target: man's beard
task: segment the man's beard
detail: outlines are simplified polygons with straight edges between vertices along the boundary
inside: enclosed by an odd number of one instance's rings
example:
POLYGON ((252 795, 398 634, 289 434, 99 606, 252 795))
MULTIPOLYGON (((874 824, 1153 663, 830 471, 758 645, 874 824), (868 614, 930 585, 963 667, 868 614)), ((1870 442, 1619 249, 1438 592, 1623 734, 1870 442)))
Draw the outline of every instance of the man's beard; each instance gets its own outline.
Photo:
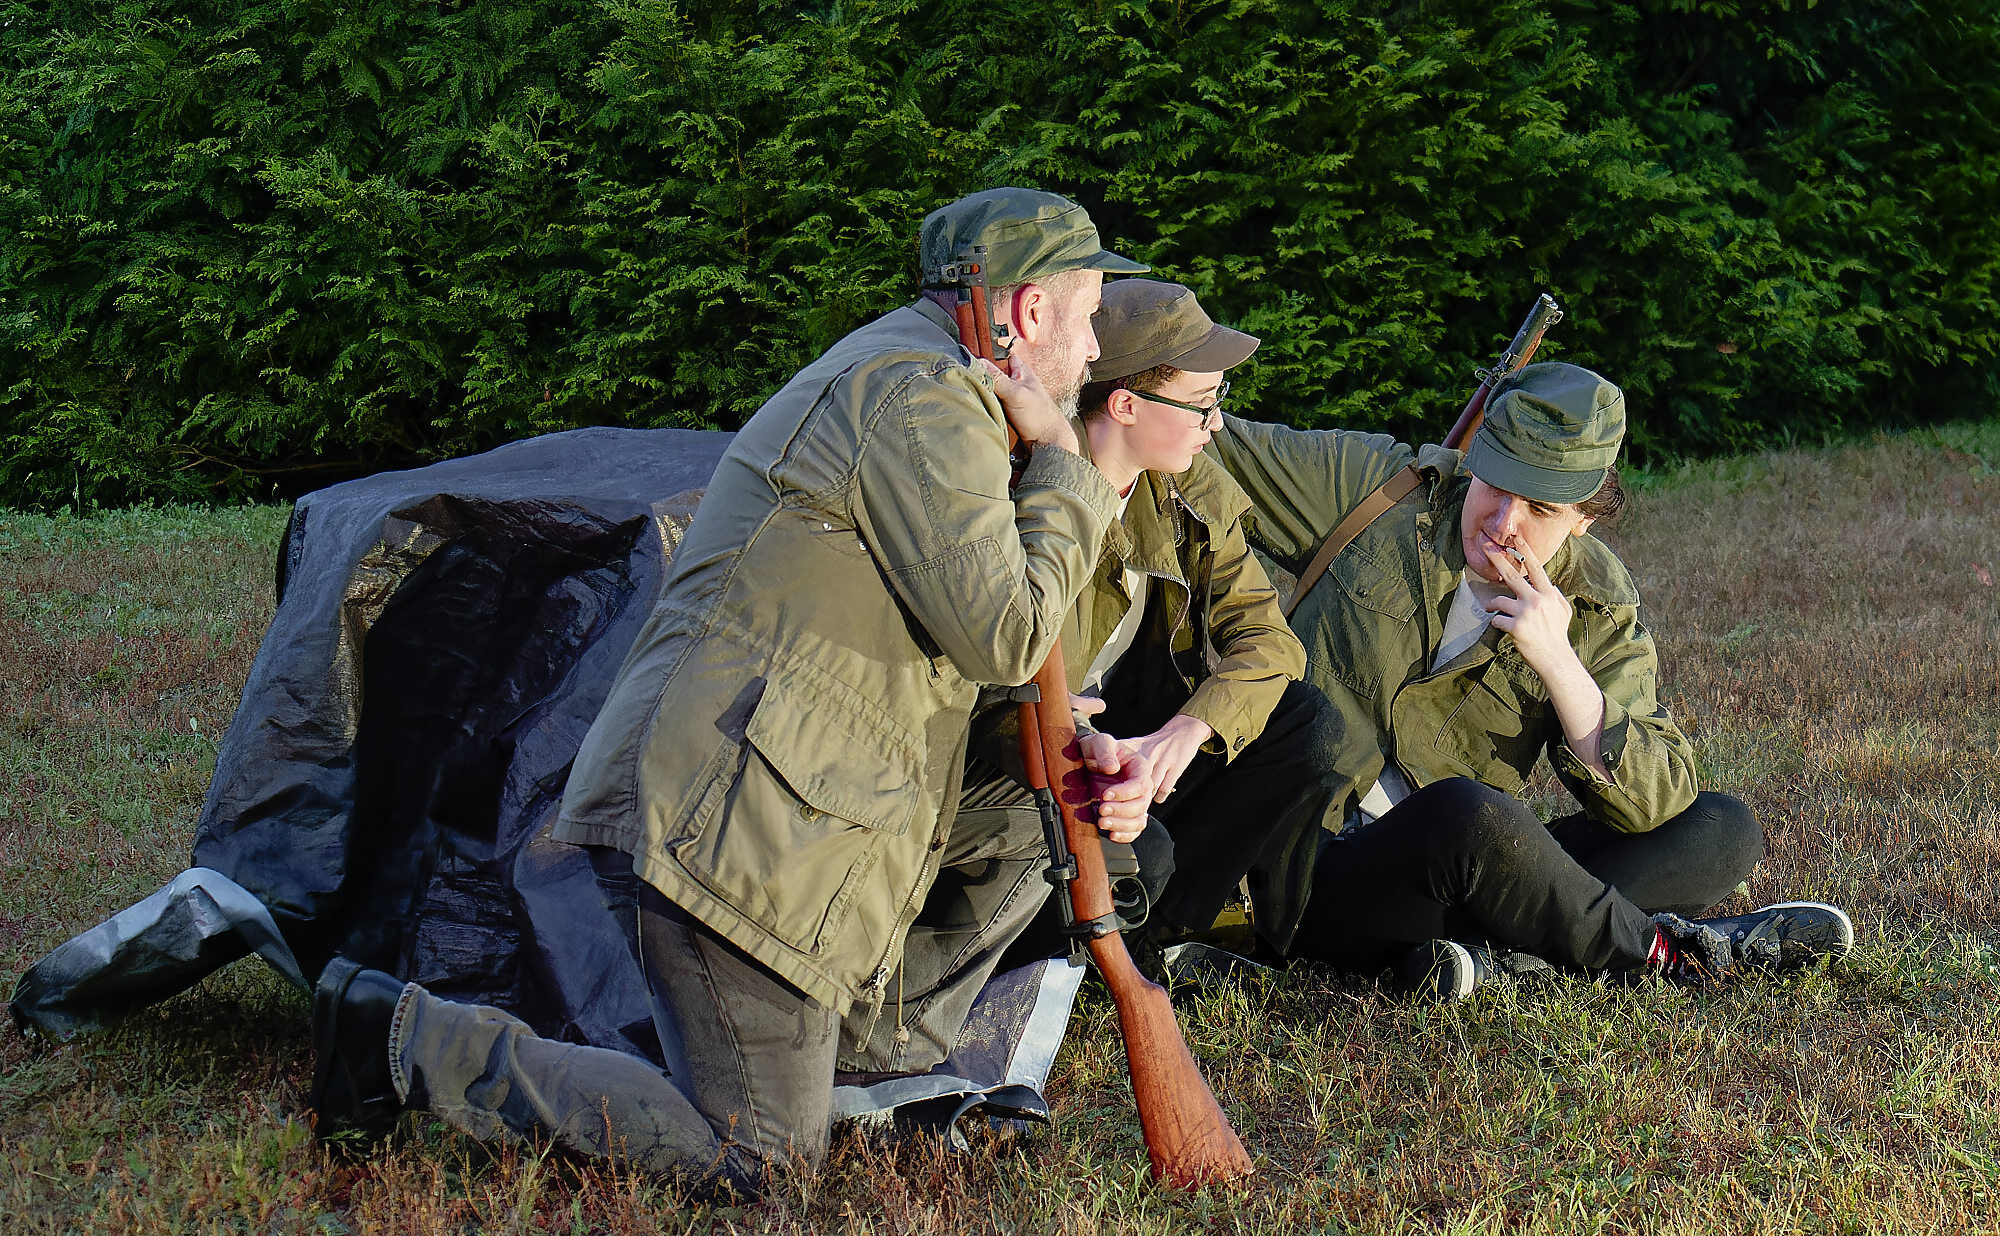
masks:
MULTIPOLYGON (((1067 374, 1049 374, 1036 367, 1036 373, 1057 410, 1067 418, 1073 418, 1078 414, 1081 389, 1090 379, 1089 366, 1085 364, 1067 374)), ((1050 347, 1047 354, 1051 359, 1067 357, 1073 354, 1074 335, 1060 319, 1051 332, 1050 347)))
POLYGON ((1090 381, 1090 370, 1086 364, 1072 379, 1066 389, 1051 391, 1051 400, 1058 412, 1066 418, 1075 418, 1079 413, 1081 387, 1090 381))

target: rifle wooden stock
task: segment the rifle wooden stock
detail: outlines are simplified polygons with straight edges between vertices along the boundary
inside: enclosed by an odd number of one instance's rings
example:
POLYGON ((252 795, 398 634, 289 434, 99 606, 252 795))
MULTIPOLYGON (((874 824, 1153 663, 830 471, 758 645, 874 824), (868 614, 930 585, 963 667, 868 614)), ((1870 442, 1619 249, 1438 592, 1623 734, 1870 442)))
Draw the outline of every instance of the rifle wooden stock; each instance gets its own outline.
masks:
MULTIPOLYGON (((1173 1187, 1189 1188, 1250 1175, 1256 1168, 1201 1073, 1187 1045, 1166 991, 1140 974, 1116 929, 1090 939, 1089 951, 1114 999, 1154 1180, 1173 1187)), ((1021 755, 1030 789, 1052 794, 1061 813, 1063 833, 1078 873, 1067 885, 1072 919, 1079 924, 1099 920, 1115 912, 1096 822, 1080 818, 1078 809, 1092 801, 1090 778, 1081 764, 1063 654, 1058 641, 1034 679, 1040 700, 1019 705, 1021 755)), ((955 312, 961 343, 977 356, 993 360, 990 316, 983 285, 963 288, 955 312)), ((1009 449, 1017 445, 1010 426, 1009 449)))
MULTIPOLYGON (((1140 974, 1116 929, 1089 939, 1089 950, 1116 1004, 1137 1106, 1155 1181, 1174 1187, 1190 1188, 1252 1174, 1255 1166, 1202 1075, 1186 1043, 1167 992, 1140 974)), ((1021 706, 1022 754, 1032 782, 1039 771, 1044 786, 1054 792, 1062 815, 1063 831, 1078 873, 1067 888, 1074 922, 1087 923, 1115 913, 1096 823, 1080 818, 1078 808, 1091 801, 1090 778, 1081 764, 1062 651, 1058 645, 1034 679, 1041 700, 1021 706)))
POLYGON ((1562 311, 1548 293, 1542 293, 1505 352, 1491 369, 1482 371, 1480 383, 1441 444, 1452 449, 1465 449, 1482 422, 1491 389, 1502 377, 1529 363, 1548 329, 1561 320, 1562 311))
POLYGON ((973 323, 981 349, 977 354, 994 361, 993 343, 994 337, 986 288, 982 285, 976 285, 969 289, 968 301, 971 311, 973 323))

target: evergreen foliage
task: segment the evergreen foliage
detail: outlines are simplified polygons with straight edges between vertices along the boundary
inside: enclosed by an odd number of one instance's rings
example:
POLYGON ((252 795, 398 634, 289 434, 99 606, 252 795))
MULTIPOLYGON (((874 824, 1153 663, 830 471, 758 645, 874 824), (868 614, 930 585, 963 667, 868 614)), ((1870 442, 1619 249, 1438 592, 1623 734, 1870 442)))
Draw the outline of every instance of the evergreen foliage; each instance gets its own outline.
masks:
POLYGON ((0 2, 0 37, 0 503, 43 506, 287 491, 588 423, 734 427, 814 351, 913 293, 917 222, 941 201, 996 183, 1031 184, 1076 196, 1115 243, 1196 287, 1211 312, 1266 338, 1238 385, 1253 416, 1435 436, 1539 289, 1569 307, 1548 353, 1595 366, 1627 387, 1640 460, 1992 411, 2000 254, 2000 0, 1105 0, 760 2, 753 0, 185 0, 175 5, 0 2))

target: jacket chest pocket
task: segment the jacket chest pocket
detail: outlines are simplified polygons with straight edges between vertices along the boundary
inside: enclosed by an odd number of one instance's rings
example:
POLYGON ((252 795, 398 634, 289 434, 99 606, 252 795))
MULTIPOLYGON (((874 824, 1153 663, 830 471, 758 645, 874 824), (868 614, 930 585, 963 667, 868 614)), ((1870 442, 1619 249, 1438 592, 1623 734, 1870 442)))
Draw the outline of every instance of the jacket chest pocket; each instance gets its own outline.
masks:
MULTIPOLYGON (((864 899, 886 854, 930 802, 922 781, 923 753, 884 716, 871 715, 827 692, 807 692, 785 679, 773 677, 750 719, 732 769, 720 769, 692 824, 692 834, 675 848, 676 858, 691 875, 791 947, 810 954, 823 953, 839 938, 858 902, 864 899)), ((897 899, 898 890, 878 893, 879 900, 897 899)), ((898 907, 891 904, 881 917, 892 916, 898 907)))
POLYGON ((1459 680, 1463 693, 1438 730, 1432 744, 1434 750, 1473 777, 1508 793, 1518 793, 1524 786, 1548 734, 1549 705, 1545 695, 1535 689, 1540 679, 1511 651, 1486 662, 1481 671, 1459 680))
POLYGON ((1413 624, 1419 603, 1419 590, 1406 574, 1402 561, 1379 546, 1358 541, 1337 558, 1329 572, 1333 579, 1318 586, 1339 588, 1339 598, 1327 598, 1318 626, 1325 642, 1320 659, 1333 677, 1368 698, 1376 697, 1386 672, 1400 673, 1416 658, 1421 640, 1413 624))

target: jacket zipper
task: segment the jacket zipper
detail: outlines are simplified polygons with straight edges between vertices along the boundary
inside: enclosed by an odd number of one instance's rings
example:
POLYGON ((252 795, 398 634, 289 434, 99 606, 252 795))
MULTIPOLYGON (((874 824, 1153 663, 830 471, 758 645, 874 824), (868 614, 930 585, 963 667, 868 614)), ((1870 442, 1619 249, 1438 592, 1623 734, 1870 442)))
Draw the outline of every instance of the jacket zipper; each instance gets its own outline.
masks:
POLYGON ((881 1014, 883 1001, 874 995, 882 991, 894 969, 889 963, 889 958, 896 950, 917 913, 917 890, 928 886, 940 850, 936 847, 927 847, 918 876, 894 922, 887 947, 876 968, 862 984, 861 990, 871 996, 872 1010, 859 1036, 859 1042, 865 1044, 870 1041, 881 1014))

